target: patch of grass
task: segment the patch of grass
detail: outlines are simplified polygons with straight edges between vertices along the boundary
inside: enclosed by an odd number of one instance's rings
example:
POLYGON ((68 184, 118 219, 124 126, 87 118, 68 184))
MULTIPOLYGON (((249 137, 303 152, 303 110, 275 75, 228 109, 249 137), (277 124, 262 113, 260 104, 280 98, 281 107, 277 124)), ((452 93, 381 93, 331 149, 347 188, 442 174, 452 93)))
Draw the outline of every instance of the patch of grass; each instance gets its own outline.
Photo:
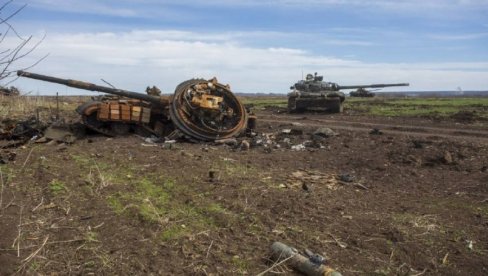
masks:
POLYGON ((442 225, 440 223, 435 215, 421 215, 409 213, 395 213, 391 215, 392 223, 397 230, 403 234, 406 239, 411 239, 421 243, 427 246, 433 246, 439 238, 444 239, 446 234, 445 227, 442 225))
POLYGON ((133 184, 134 191, 128 192, 119 192, 108 197, 108 203, 113 208, 116 213, 121 214, 131 206, 135 208, 142 219, 151 222, 162 222, 162 217, 168 214, 169 208, 168 203, 170 195, 163 187, 165 185, 155 185, 149 178, 143 178, 133 184))
MULTIPOLYGON (((71 156, 83 171, 90 170, 93 175, 102 174, 105 179, 110 179, 116 192, 105 195, 107 203, 117 215, 127 216, 131 219, 137 219, 147 223, 159 225, 161 230, 160 236, 161 240, 166 241, 177 239, 200 232, 221 227, 233 221, 235 216, 223 206, 208 199, 208 197, 193 190, 186 185, 182 185, 157 173, 147 174, 141 174, 137 165, 127 164, 106 164, 97 158, 98 168, 94 168, 95 164, 93 158, 82 154, 71 156)), ((237 164, 228 164, 229 162, 223 161, 225 174, 238 175, 246 174, 247 167, 237 164)), ((98 181, 87 181, 90 183, 98 181)))
POLYGON ((84 168, 93 168, 97 167, 97 165, 100 170, 108 170, 110 169, 115 165, 103 162, 99 160, 95 160, 93 157, 79 154, 72 154, 71 157, 75 162, 77 164, 81 167, 84 168))
MULTIPOLYGON (((35 114, 38 112, 41 120, 48 120, 51 115, 55 114, 56 110, 56 103, 55 98, 51 97, 37 96, 15 96, 13 97, 0 95, 0 118, 7 118, 18 119, 30 115, 35 114)), ((66 98, 60 97, 60 101, 59 108, 60 112, 73 112, 78 104, 78 103, 66 98)))
POLYGON ((128 179, 133 174, 133 170, 130 168, 111 163, 107 163, 90 156, 85 155, 81 154, 72 154, 71 157, 73 159, 80 169, 80 171, 84 172, 84 181, 90 185, 91 193, 97 193, 104 188, 111 185, 114 182, 125 183, 128 179))
MULTIPOLYGON (((32 261, 29 265, 28 271, 31 273, 36 272, 37 272, 41 266, 42 265, 38 262, 34 260, 35 261, 32 261)), ((36 274, 38 273, 34 273, 36 274)))
POLYGON ((160 225, 163 229, 160 235, 161 241, 167 241, 180 238, 184 236, 211 229, 217 229, 219 216, 224 216, 232 218, 232 214, 219 204, 210 202, 204 197, 198 197, 198 195, 184 186, 178 185, 171 179, 164 180, 158 175, 146 175, 144 178, 132 180, 128 191, 120 191, 107 197, 108 203, 117 214, 122 214, 148 222, 160 225), (194 198, 190 201, 184 199, 188 198, 194 198))
POLYGON ((488 206, 485 205, 478 202, 473 202, 462 200, 438 200, 430 202, 431 207, 435 209, 446 210, 446 209, 451 210, 462 210, 468 214, 476 215, 480 215, 486 219, 488 218, 488 206))
POLYGON ((219 204, 217 203, 210 203, 206 209, 206 210, 211 213, 225 213, 228 211, 219 204))
POLYGON ((237 161, 223 160, 219 160, 212 165, 212 168, 220 174, 224 174, 222 175, 218 175, 221 177, 225 176, 234 177, 244 177, 255 174, 257 172, 256 168, 248 164, 244 164, 240 163, 237 161))
POLYGON ((232 257, 231 262, 236 269, 237 270, 236 272, 242 275, 243 274, 247 274, 248 269, 249 271, 250 266, 249 262, 247 260, 243 259, 239 256, 236 255, 232 257))
POLYGON ((168 241, 180 238, 183 236, 188 233, 186 226, 182 225, 174 225, 169 227, 162 231, 161 236, 160 236, 162 241, 168 241))
POLYGON ((116 214, 121 215, 124 211, 124 207, 125 207, 120 200, 121 195, 119 194, 121 193, 115 193, 117 194, 110 195, 107 199, 109 206, 113 209, 116 214))
POLYGON ((244 104, 252 105, 253 107, 261 109, 265 107, 287 107, 287 100, 286 96, 282 96, 284 97, 248 97, 244 98, 244 104))
POLYGON ((85 241, 89 243, 98 242, 99 242, 98 237, 98 233, 92 231, 88 231, 85 235, 85 241))
POLYGON ((62 181, 55 179, 53 179, 49 184, 49 188, 52 193, 54 194, 58 194, 66 190, 66 186, 62 181))
POLYGON ((437 222, 435 215, 419 215, 408 213, 395 213, 392 217, 395 224, 404 230, 408 233, 412 228, 417 229, 421 231, 429 232, 438 231, 440 227, 437 222))
POLYGON ((462 111, 475 112, 476 116, 481 117, 488 118, 488 98, 382 98, 378 97, 376 98, 348 98, 345 103, 346 109, 358 111, 377 116, 433 116, 446 117, 462 111))

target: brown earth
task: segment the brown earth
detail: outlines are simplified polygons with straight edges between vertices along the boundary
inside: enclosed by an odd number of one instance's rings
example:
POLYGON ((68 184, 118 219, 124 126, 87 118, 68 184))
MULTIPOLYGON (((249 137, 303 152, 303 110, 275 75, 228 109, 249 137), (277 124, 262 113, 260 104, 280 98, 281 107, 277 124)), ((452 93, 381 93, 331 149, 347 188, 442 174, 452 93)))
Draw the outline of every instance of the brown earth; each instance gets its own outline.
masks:
MULTIPOLYGON (((1 156, 16 154, 15 160, 1 166, 0 233, 0 275, 34 273, 58 275, 73 274, 146 274, 175 275, 190 274, 213 275, 257 274, 269 268, 269 248, 272 242, 281 241, 300 250, 307 248, 326 256, 329 264, 345 275, 488 275, 488 126, 482 121, 439 120, 320 114, 289 115, 270 111, 259 111, 258 132, 267 134, 254 139, 248 152, 224 145, 181 143, 171 144, 150 144, 135 136, 114 138, 92 135, 68 145, 29 143, 23 147, 1 150, 1 156), (298 151, 290 148, 312 139, 310 134, 320 127, 329 127, 339 135, 326 138, 317 138, 298 151), (253 146, 260 138, 265 145, 253 146), (273 141, 268 147, 266 139, 273 141)), ((279 267, 273 271, 294 274, 289 268, 279 267)))

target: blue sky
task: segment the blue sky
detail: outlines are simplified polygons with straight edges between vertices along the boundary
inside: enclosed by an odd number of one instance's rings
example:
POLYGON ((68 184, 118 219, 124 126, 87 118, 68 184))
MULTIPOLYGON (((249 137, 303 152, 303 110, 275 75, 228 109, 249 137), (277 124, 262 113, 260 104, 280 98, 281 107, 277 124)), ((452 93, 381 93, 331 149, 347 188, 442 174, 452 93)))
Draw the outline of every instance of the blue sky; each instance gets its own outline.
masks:
MULTIPOLYGON (((22 35, 34 35, 36 39, 47 35, 38 49, 22 62, 27 65, 45 54, 50 55, 30 71, 100 83, 100 77, 119 87, 142 92, 147 85, 156 85, 166 92, 172 92, 179 82, 194 77, 210 78, 216 75, 221 82, 229 83, 234 91, 285 93, 294 81, 300 79, 303 73, 318 72, 327 79, 344 85, 395 82, 411 82, 411 87, 395 90, 455 90, 459 87, 465 90, 488 90, 488 0, 434 0, 428 1, 412 0, 396 1, 374 0, 251 0, 247 1, 221 0, 163 0, 119 1, 69 0, 15 0, 10 9, 27 3, 27 7, 11 21, 22 35)), ((21 88, 43 94, 58 92, 65 94, 80 93, 72 89, 49 85, 31 80, 21 79, 14 83, 21 88)), ((6 48, 15 43, 14 36, 1 45, 6 48)))

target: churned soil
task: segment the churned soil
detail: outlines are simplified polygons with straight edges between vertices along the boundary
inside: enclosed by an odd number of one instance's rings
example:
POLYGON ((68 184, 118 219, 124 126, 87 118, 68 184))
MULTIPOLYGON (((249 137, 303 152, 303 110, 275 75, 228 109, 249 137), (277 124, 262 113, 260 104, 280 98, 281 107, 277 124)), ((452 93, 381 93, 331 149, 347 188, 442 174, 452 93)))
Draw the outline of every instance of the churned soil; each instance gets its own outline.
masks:
MULTIPOLYGON (((2 149, 2 155, 15 154, 15 159, 1 166, 0 235, 0 275, 34 273, 58 275, 79 274, 233 275, 238 274, 256 275, 270 267, 269 247, 276 240, 301 250, 307 248, 326 257, 327 263, 345 275, 488 275, 488 127, 486 122, 449 119, 382 118, 365 116, 318 114, 290 114, 258 110, 258 131, 263 138, 245 138, 251 146, 249 150, 236 146, 180 142, 173 144, 152 144, 136 136, 109 138, 99 135, 90 135, 70 145, 32 142, 18 148, 2 149), (314 138, 313 132, 322 127, 330 128, 336 135, 314 138)), ((271 271, 294 274, 290 267, 280 266, 271 271)))

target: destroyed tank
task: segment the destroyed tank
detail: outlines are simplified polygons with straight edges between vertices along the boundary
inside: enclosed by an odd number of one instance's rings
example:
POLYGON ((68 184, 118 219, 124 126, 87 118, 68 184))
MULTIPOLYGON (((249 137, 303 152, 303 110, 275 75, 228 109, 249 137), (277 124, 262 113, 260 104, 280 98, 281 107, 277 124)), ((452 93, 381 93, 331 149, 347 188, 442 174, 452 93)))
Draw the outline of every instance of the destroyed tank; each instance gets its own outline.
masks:
POLYGON ((343 103, 345 99, 345 94, 340 90, 349 89, 381 88, 395 86, 408 86, 408 83, 388 84, 355 85, 341 86, 336 83, 323 81, 323 76, 318 76, 316 72, 315 75, 307 74, 306 79, 299 81, 289 88, 292 90, 288 95, 288 111, 300 113, 309 110, 324 110, 333 113, 339 113, 343 111, 343 103))
POLYGON ((374 97, 376 94, 373 92, 364 88, 358 88, 358 89, 349 93, 350 97, 374 97))
POLYGON ((0 95, 9 96, 19 96, 20 94, 19 90, 16 87, 12 86, 8 88, 9 87, 6 87, 0 86, 0 95))
POLYGON ((76 110, 81 116, 84 124, 90 129, 108 136, 122 135, 131 132, 140 133, 144 135, 151 134, 169 139, 173 139, 182 136, 195 140, 210 141, 229 138, 238 136, 246 130, 249 116, 241 102, 231 91, 229 86, 219 83, 216 78, 210 80, 198 79, 187 80, 177 86, 173 95, 169 96, 156 96, 119 89, 96 85, 91 83, 68 79, 64 79, 22 71, 18 71, 17 76, 55 83, 86 90, 102 92, 119 96, 115 98, 110 97, 89 101, 79 106, 76 110))

